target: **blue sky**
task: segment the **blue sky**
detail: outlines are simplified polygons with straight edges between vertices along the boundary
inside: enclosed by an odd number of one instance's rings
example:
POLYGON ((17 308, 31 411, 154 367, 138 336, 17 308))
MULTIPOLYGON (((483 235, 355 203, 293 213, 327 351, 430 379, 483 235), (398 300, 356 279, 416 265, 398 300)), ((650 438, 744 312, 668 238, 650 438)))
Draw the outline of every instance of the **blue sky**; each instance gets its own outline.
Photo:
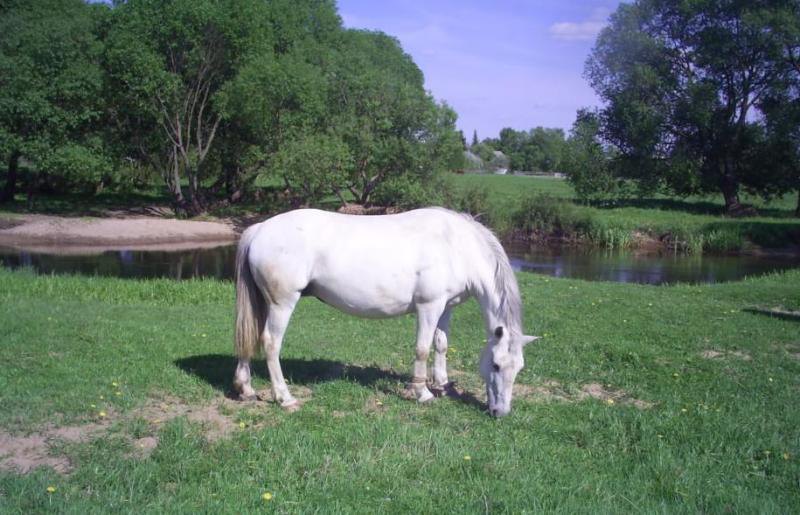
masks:
POLYGON ((380 30, 397 38, 425 75, 426 87, 437 99, 447 101, 459 115, 458 125, 469 141, 475 128, 480 138, 496 137, 503 126, 524 130, 537 126, 570 128, 579 107, 599 105, 599 101, 582 75, 584 63, 593 45, 595 37, 620 2, 616 0, 504 0, 494 1, 462 0, 338 0, 339 11, 346 27, 380 30))

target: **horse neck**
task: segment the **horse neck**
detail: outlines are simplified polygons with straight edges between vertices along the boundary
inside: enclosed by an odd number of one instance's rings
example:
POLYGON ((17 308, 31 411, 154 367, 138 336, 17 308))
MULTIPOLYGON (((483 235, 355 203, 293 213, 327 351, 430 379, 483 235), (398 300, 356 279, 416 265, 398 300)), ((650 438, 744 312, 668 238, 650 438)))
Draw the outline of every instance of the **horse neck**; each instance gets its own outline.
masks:
POLYGON ((474 295, 480 305, 486 329, 487 335, 492 334, 499 325, 509 330, 516 332, 520 332, 519 324, 513 320, 503 306, 493 278, 488 277, 478 281, 474 288, 474 295))

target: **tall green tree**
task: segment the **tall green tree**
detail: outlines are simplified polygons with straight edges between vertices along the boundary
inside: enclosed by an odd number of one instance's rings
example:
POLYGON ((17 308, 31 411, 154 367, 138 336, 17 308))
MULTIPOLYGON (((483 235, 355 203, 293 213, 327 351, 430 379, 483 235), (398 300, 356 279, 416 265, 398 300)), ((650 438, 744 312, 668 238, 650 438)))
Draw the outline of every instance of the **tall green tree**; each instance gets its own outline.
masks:
POLYGON ((764 27, 763 16, 771 8, 762 3, 737 0, 639 0, 629 4, 622 4, 612 16, 609 25, 599 36, 586 67, 586 77, 606 104, 602 114, 603 136, 620 151, 615 163, 621 175, 634 179, 649 190, 664 184, 679 192, 721 191, 728 213, 742 213, 739 195, 742 184, 755 184, 760 165, 755 159, 763 126, 759 122, 760 102, 784 72, 779 63, 780 48, 775 35, 764 27))
POLYGON ((610 158, 609 151, 604 147, 600 133, 600 117, 596 111, 582 109, 578 112, 567 141, 564 153, 563 168, 568 180, 575 190, 579 198, 583 200, 602 198, 617 193, 619 183, 610 166, 610 158))
POLYGON ((797 191, 796 216, 800 217, 800 0, 767 0, 767 4, 770 8, 762 20, 771 32, 778 39, 785 73, 778 82, 774 84, 761 104, 766 118, 767 140, 765 147, 766 158, 776 164, 768 168, 771 174, 764 174, 760 191, 768 195, 781 194, 787 191, 797 191))
POLYGON ((238 7, 254 15, 252 5, 232 0, 223 2, 176 0, 165 2, 157 0, 139 0, 119 4, 114 8, 112 24, 107 40, 106 61, 111 84, 118 93, 117 102, 125 116, 142 120, 134 126, 142 131, 135 136, 141 151, 161 173, 172 195, 176 207, 185 212, 198 213, 205 209, 201 182, 206 176, 205 167, 222 121, 222 113, 215 104, 218 93, 235 74, 245 48, 244 42, 252 42, 236 23, 243 20, 236 15, 238 7), (188 199, 182 188, 182 180, 188 184, 188 199))
MULTIPOLYGON (((102 6, 90 6, 79 0, 43 0, 35 2, 18 1, 4 2, 0 8, 0 150, 7 165, 6 181, 0 193, 0 201, 12 200, 18 187, 20 159, 24 158, 31 164, 41 180, 47 180, 53 188, 63 183, 90 188, 97 183, 108 166, 97 124, 102 114, 102 74, 99 65, 101 46, 96 37, 97 26, 106 9, 102 6)), ((29 182, 30 191, 36 184, 32 177, 29 182)))
POLYGON ((510 158, 512 169, 551 172, 558 169, 562 161, 565 139, 563 130, 551 128, 536 127, 528 131, 519 131, 509 128, 505 128, 500 131, 498 148, 510 158))

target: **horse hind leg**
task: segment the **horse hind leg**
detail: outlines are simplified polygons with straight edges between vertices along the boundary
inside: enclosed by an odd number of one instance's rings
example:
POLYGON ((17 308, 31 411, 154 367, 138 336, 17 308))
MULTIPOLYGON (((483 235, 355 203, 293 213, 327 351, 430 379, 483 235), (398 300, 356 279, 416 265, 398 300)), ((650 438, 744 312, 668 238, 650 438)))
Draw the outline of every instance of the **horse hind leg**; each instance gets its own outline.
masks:
POLYGON ((268 314, 263 333, 261 338, 266 357, 267 367, 269 372, 273 397, 275 401, 285 408, 289 409, 297 406, 298 402, 290 393, 281 369, 279 360, 284 334, 292 313, 300 295, 297 293, 287 302, 283 304, 273 304, 269 306, 268 314))
POLYGON ((257 400, 257 395, 251 384, 251 379, 250 358, 239 358, 234 378, 234 388, 239 394, 239 399, 245 401, 257 400))

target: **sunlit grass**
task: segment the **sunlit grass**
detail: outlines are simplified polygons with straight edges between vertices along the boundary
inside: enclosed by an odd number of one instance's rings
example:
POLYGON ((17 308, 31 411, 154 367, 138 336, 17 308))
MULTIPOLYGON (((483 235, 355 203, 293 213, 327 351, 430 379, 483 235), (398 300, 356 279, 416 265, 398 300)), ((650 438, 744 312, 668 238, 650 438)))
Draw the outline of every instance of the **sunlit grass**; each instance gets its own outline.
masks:
MULTIPOLYGON (((800 271, 717 285, 658 287, 558 279, 520 273, 528 330, 544 338, 526 350, 526 365, 517 382, 535 388, 558 382, 560 391, 574 400, 585 384, 596 383, 653 404, 647 409, 590 399, 577 402, 541 401, 534 395, 517 397, 511 416, 495 421, 472 404, 445 397, 423 407, 398 395, 413 359, 414 318, 368 321, 348 317, 310 298, 302 301, 290 325, 282 357, 291 388, 310 390, 310 398, 299 412, 290 415, 267 403, 254 413, 232 413, 238 429, 232 436, 209 444, 199 426, 182 417, 153 427, 140 421, 123 422, 123 415, 164 394, 192 403, 215 402, 229 389, 232 372, 233 285, 229 282, 108 279, 36 275, 0 270, 0 426, 16 434, 41 431, 44 426, 93 422, 102 409, 112 421, 112 429, 96 440, 59 447, 73 461, 74 471, 64 477, 44 468, 27 475, 0 472, 0 511, 248 512, 266 509, 288 512, 472 512, 479 511, 596 513, 601 512, 797 512, 799 507, 800 413, 796 394, 800 383, 800 326, 795 318, 771 316, 766 308, 800 311, 800 271), (158 446, 149 458, 135 459, 127 437, 158 436, 158 446), (722 355, 704 359, 707 349, 722 355)), ((480 316, 473 302, 455 311, 448 364, 452 378, 478 393, 477 360, 484 336, 480 316)), ((268 386, 263 364, 256 366, 255 387, 268 386)))

